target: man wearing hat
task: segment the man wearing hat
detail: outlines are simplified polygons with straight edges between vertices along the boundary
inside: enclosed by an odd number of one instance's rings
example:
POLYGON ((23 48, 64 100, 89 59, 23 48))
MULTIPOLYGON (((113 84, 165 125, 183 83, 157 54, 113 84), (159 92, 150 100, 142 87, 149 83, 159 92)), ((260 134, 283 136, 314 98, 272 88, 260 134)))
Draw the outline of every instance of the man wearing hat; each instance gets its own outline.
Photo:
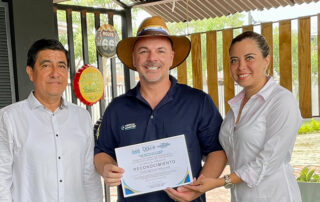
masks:
MULTIPOLYGON (((107 185, 112 186, 120 185, 122 175, 125 171, 116 164, 115 148, 154 140, 184 134, 186 139, 193 176, 198 177, 200 173, 206 176, 218 177, 224 168, 226 161, 225 153, 219 143, 218 136, 222 118, 209 95, 201 91, 182 84, 178 84, 176 79, 169 75, 169 70, 181 64, 187 57, 190 51, 191 44, 188 38, 184 36, 170 36, 165 22, 158 16, 145 19, 138 29, 137 36, 124 39, 118 43, 117 50, 118 57, 127 67, 138 72, 140 80, 136 87, 130 90, 125 94, 114 99, 106 109, 100 129, 100 133, 95 150, 95 165, 97 170, 103 177, 107 185), (202 168, 201 161, 203 156, 206 156, 206 162, 202 168)), ((120 186, 118 186, 118 201, 135 202, 163 202, 176 200, 183 201, 188 200, 205 201, 205 196, 195 192, 180 193, 171 189, 125 198, 124 197, 120 186)))

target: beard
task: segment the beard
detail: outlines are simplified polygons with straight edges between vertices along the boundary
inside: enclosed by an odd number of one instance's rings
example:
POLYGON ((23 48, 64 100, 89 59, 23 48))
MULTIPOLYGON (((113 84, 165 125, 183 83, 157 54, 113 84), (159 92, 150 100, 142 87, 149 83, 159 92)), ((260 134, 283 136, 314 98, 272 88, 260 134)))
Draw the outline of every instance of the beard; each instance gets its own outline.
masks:
POLYGON ((159 62, 155 62, 149 61, 145 63, 144 62, 143 67, 149 69, 145 72, 141 72, 140 75, 141 76, 148 82, 153 83, 155 83, 163 79, 164 75, 160 72, 151 72, 154 71, 158 71, 158 69, 160 69, 164 66, 159 62))

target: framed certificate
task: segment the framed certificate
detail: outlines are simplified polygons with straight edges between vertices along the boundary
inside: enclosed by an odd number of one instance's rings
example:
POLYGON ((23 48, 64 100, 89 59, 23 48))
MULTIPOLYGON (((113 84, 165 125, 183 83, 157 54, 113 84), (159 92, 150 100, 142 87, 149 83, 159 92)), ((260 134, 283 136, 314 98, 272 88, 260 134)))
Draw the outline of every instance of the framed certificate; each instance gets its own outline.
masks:
POLYGON ((176 136, 138 144, 117 148, 115 149, 118 166, 124 169, 125 171, 121 180, 124 197, 128 197, 165 189, 169 187, 175 187, 191 183, 193 178, 184 134, 176 136))

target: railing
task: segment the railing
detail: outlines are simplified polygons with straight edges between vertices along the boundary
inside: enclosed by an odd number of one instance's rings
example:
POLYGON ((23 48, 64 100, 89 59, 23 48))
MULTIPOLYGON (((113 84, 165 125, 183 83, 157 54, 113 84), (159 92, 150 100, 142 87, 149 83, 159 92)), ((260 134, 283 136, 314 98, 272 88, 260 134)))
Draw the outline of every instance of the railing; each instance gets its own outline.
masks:
POLYGON ((126 68, 115 58, 106 58, 101 56, 96 50, 94 45, 95 43, 95 31, 103 24, 109 24, 114 25, 114 21, 118 23, 114 26, 121 30, 117 30, 123 38, 131 35, 131 14, 126 10, 121 10, 75 6, 59 4, 54 4, 54 11, 56 18, 56 22, 57 32, 59 36, 59 40, 67 46, 70 54, 70 65, 69 84, 65 93, 64 97, 69 101, 79 105, 85 107, 76 97, 74 92, 72 83, 77 70, 84 64, 90 64, 97 67, 104 76, 105 84, 109 88, 105 88, 105 94, 100 102, 92 106, 86 108, 90 113, 94 122, 95 122, 102 116, 107 104, 111 101, 111 99, 121 94, 126 90, 127 90, 131 82, 129 77, 133 77, 131 72, 126 68), (123 85, 124 89, 120 88, 118 87, 123 85), (119 93, 118 90, 122 90, 119 93))

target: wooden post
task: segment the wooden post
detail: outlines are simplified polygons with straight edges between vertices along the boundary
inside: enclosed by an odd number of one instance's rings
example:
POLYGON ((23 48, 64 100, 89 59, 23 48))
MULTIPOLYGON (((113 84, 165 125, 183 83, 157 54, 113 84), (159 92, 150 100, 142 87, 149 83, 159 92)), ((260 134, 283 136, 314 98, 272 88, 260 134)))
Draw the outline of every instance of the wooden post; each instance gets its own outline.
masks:
POLYGON ((312 111, 311 88, 311 61, 310 38, 310 17, 305 17, 307 18, 299 18, 298 45, 299 68, 299 104, 302 116, 305 118, 311 118, 312 116, 312 111))
POLYGON ((193 87, 201 90, 203 89, 202 72, 202 66, 201 47, 201 38, 200 34, 192 34, 191 37, 191 46, 192 60, 192 64, 193 82, 193 87))
POLYGON ((219 108, 218 89, 218 77, 217 58, 217 40, 216 31, 211 31, 206 33, 206 40, 207 60, 207 75, 208 83, 207 81, 208 88, 208 92, 217 107, 218 108, 219 108))

